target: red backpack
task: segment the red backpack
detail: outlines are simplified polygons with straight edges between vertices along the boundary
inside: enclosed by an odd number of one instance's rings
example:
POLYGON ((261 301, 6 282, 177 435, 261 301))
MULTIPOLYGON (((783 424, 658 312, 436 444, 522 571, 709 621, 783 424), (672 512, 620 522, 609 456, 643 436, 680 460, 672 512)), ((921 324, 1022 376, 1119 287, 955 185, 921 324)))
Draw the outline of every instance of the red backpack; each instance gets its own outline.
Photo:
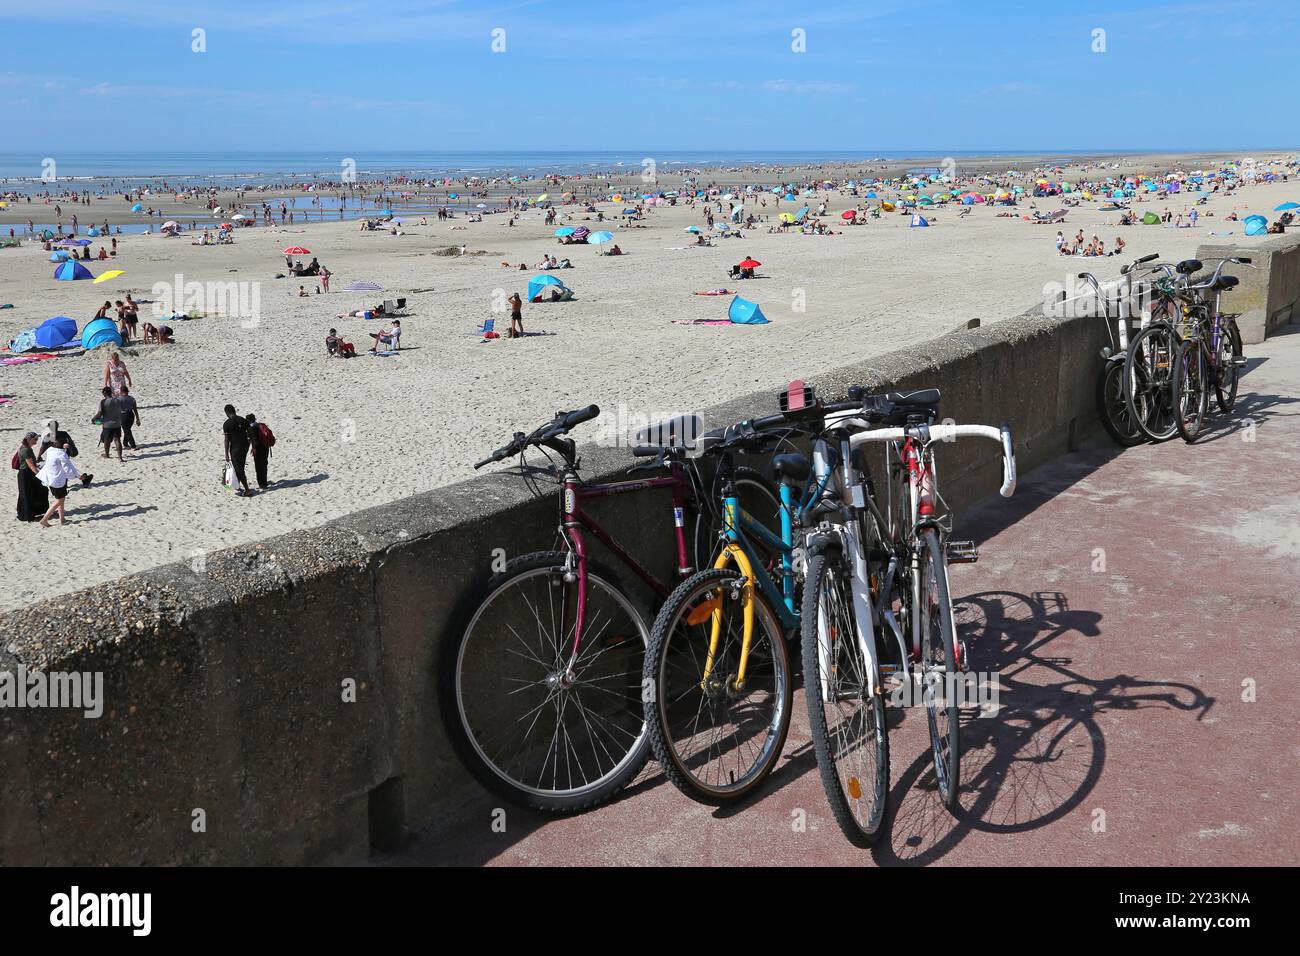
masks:
POLYGON ((272 447, 276 444, 276 439, 271 429, 265 423, 259 422, 257 425, 257 439, 262 446, 268 448, 272 447))

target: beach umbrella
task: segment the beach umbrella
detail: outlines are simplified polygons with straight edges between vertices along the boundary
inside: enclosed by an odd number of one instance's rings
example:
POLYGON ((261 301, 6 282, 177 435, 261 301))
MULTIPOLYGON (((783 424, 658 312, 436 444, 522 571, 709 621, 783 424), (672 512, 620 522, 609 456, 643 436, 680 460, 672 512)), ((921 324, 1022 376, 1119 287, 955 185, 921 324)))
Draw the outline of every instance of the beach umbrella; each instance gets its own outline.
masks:
POLYGON ((83 348, 88 351, 93 350, 105 345, 121 347, 123 343, 119 332, 113 320, 106 318, 98 318, 91 321, 82 329, 81 339, 83 348))
POLYGON ((131 212, 139 212, 143 210, 142 204, 136 202, 131 208, 131 212))
POLYGON ((537 198, 538 202, 544 201, 549 198, 549 193, 541 193, 537 198))
POLYGON ((382 211, 382 215, 390 217, 394 215, 392 208, 386 208, 382 211))
POLYGON ((169 220, 163 224, 161 228, 164 230, 171 229, 180 229, 179 225, 174 221, 169 220))
POLYGON ((685 231, 689 233, 695 234, 699 234, 701 231, 698 226, 693 225, 689 227, 686 227, 685 231))
POLYGON ((87 235, 91 237, 99 237, 101 234, 100 230, 96 227, 91 226, 87 231, 87 235))
POLYGON ((98 284, 118 277, 125 274, 125 270, 110 270, 103 273, 94 279, 92 284, 98 284))
POLYGON ((893 203, 886 201, 881 204, 882 211, 889 212, 895 211, 896 207, 893 203))
POLYGON ((572 236, 576 231, 576 229, 572 227, 562 227, 555 230, 554 235, 558 237, 572 236))
POLYGON ((93 275, 86 267, 75 261, 68 260, 57 267, 54 273, 54 278, 61 281, 70 281, 88 279, 92 279, 93 275))
POLYGON ((873 190, 871 190, 866 193, 865 198, 869 199, 873 199, 878 198, 876 192, 873 190))
POLYGON ((736 296, 730 303, 728 311, 728 317, 733 324, 768 324, 769 320, 764 316, 757 304, 736 296))
POLYGON ((310 254, 311 250, 301 246, 290 246, 281 251, 286 255, 303 255, 310 254))
POLYGON ((613 240, 614 237, 612 233, 607 231, 599 231, 590 234, 587 239, 588 244, 594 244, 599 245, 613 240))
POLYGON ((358 280, 345 287, 344 291, 349 292, 374 292, 383 291, 383 287, 373 281, 365 280, 358 280))
POLYGON ((841 218, 845 220, 852 220, 856 218, 856 210, 846 210, 841 213, 841 218))
POLYGON ((579 239, 583 239, 589 235, 590 231, 588 227, 583 226, 576 229, 573 234, 574 238, 579 239))
POLYGON ((77 324, 75 320, 64 316, 60 316, 48 320, 41 324, 35 331, 35 339, 37 346, 45 348, 57 348, 65 345, 75 337, 77 332, 77 324))
MULTIPOLYGON (((714 226, 715 230, 722 232, 726 232, 730 230, 730 224, 723 222, 717 222, 714 226)), ((782 215, 788 215, 787 213, 782 215)))
POLYGON ((1274 208, 1274 211, 1281 212, 1300 208, 1300 204, 1292 201, 1288 201, 1280 204, 1274 208))
POLYGON ((245 214, 239 213, 231 217, 232 221, 244 221, 247 217, 245 214))
POLYGON ((746 258, 738 264, 739 268, 746 269, 753 269, 761 266, 761 262, 758 261, 751 258, 746 258))
POLYGON ((553 275, 547 274, 540 274, 530 279, 527 288, 527 295, 530 302, 545 288, 549 286, 556 286, 561 289, 565 289, 564 283, 559 279, 553 275))

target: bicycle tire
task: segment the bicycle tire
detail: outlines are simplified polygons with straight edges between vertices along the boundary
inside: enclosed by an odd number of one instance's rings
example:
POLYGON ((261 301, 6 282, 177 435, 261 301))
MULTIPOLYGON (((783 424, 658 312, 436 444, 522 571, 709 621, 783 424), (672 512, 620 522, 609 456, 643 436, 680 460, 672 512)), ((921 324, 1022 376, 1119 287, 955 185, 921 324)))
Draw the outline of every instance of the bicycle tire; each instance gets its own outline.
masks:
MULTIPOLYGON (((873 675, 876 694, 868 692, 867 664, 855 639, 837 641, 829 652, 834 685, 831 689, 832 704, 823 700, 823 678, 819 650, 844 629, 845 620, 829 621, 832 614, 839 618, 847 601, 849 633, 857 638, 857 627, 852 615, 852 595, 843 591, 848 578, 840 546, 824 546, 809 561, 804 590, 801 620, 804 682, 809 718, 809 727, 823 788, 834 818, 849 841, 860 847, 874 846, 884 832, 888 813, 889 777, 889 745, 883 692, 878 671, 873 675), (862 716, 834 721, 834 727, 826 714, 829 705, 841 717, 855 703, 862 716), (853 758, 871 756, 870 768, 853 758)), ((866 638, 875 642, 874 632, 866 638)))
MULTIPOLYGON (((452 640, 443 645, 439 669, 439 696, 444 728, 459 758, 484 788, 515 805, 552 812, 571 812, 593 807, 619 791, 647 763, 650 749, 645 729, 639 684, 649 632, 644 617, 607 567, 588 559, 588 631, 584 646, 596 649, 597 658, 613 652, 599 673, 569 689, 567 696, 579 705, 573 716, 587 722, 572 735, 565 731, 566 745, 585 738, 594 744, 591 754, 565 753, 570 785, 574 782, 572 758, 578 758, 578 771, 602 767, 602 748, 610 768, 577 786, 543 786, 540 776, 535 786, 514 778, 487 754, 480 727, 471 726, 466 710, 468 696, 474 708, 491 703, 490 690, 506 689, 504 711, 519 710, 526 700, 509 700, 525 690, 510 682, 528 683, 521 678, 513 678, 505 664, 495 671, 489 661, 485 675, 466 680, 466 653, 497 653, 504 659, 526 657, 495 636, 497 602, 516 596, 525 582, 545 580, 549 587, 557 574, 561 581, 568 554, 562 550, 530 553, 511 560, 470 599, 452 640), (629 627, 635 634, 593 632, 605 601, 626 614, 626 620, 612 623, 616 627, 629 627), (598 715, 581 700, 580 684, 603 692, 598 699, 615 709, 598 715), (628 694, 619 694, 621 676, 626 675, 628 694), (483 645, 473 644, 482 627, 483 645), (629 697, 625 704, 617 704, 617 696, 629 697)), ((556 741, 570 706, 567 701, 561 710, 557 704, 556 741)), ((524 671, 546 670, 545 660, 534 657, 524 671)), ((507 603, 501 603, 500 616, 508 621, 514 609, 507 603)), ((557 630, 571 636, 572 628, 561 621, 557 630)), ((539 649, 545 639, 537 617, 539 649)), ((589 658, 586 670, 590 671, 597 660, 589 658)), ((557 752, 553 777, 560 771, 557 752)))
MULTIPOLYGON (((695 725, 699 723, 706 701, 714 730, 730 708, 727 698, 735 685, 726 665, 735 663, 732 640, 722 647, 707 687, 695 675, 703 675, 702 653, 694 649, 678 626, 700 627, 682 620, 715 598, 723 609, 733 602, 725 593, 727 583, 742 577, 735 567, 698 571, 675 589, 656 616, 646 655, 643 685, 647 690, 644 716, 651 748, 666 777, 681 791, 696 800, 715 805, 731 804, 748 796, 771 772, 782 751, 790 723, 792 696, 792 681, 784 637, 778 620, 761 593, 755 593, 755 631, 748 663, 746 687, 758 687, 754 674, 763 672, 765 663, 771 666, 770 694, 776 713, 769 718, 744 721, 762 735, 757 749, 758 757, 739 773, 734 771, 710 781, 708 768, 700 774, 698 753, 679 754, 676 729, 680 717, 684 728, 691 726, 689 695, 702 698, 695 706, 695 725), (771 648, 763 652, 756 637, 760 620, 771 648), (668 679, 675 672, 682 677, 680 694, 677 681, 668 679), (673 638, 681 633, 682 639, 674 643, 673 638)), ((707 740, 706 761, 715 749, 714 740, 734 740, 739 755, 742 742, 739 728, 707 740)), ((689 748, 697 735, 693 732, 684 745, 689 748)))
POLYGON ((1193 443, 1199 435, 1208 411, 1209 389, 1204 353, 1198 339, 1188 339, 1180 345, 1177 355, 1175 372, 1172 382, 1172 400, 1177 431, 1185 442, 1193 443))
POLYGON ((1216 364, 1215 387, 1216 401, 1221 411, 1226 414, 1231 412, 1235 404, 1238 391, 1241 371, 1238 362, 1244 354, 1240 332, 1235 320, 1229 319, 1221 331, 1219 349, 1216 364))
POLYGON ((1148 326, 1130 341, 1125 361, 1125 399, 1132 419, 1146 437, 1154 441, 1166 441, 1178 431, 1173 412, 1171 389, 1172 370, 1180 340, 1175 330, 1168 324, 1160 323, 1148 326))
POLYGON ((946 559, 936 530, 931 527, 922 530, 921 537, 924 544, 920 565, 922 607, 914 610, 923 619, 921 652, 922 688, 925 699, 933 760, 941 801, 950 809, 955 806, 960 782, 960 716, 955 693, 956 657, 956 641, 946 569, 946 559), (934 696, 935 665, 941 663, 943 671, 945 707, 938 707, 934 696), (931 580, 926 573, 927 567, 937 569, 931 580), (946 729, 940 727, 939 712, 944 714, 946 729), (933 582, 933 595, 928 586, 933 582), (941 654, 942 662, 935 660, 941 654))
POLYGON ((1096 399, 1098 413, 1104 428, 1114 441, 1122 447, 1131 447, 1146 441, 1146 435, 1133 423, 1125 395, 1124 378, 1125 362, 1121 359, 1105 362, 1102 372, 1097 378, 1096 399))

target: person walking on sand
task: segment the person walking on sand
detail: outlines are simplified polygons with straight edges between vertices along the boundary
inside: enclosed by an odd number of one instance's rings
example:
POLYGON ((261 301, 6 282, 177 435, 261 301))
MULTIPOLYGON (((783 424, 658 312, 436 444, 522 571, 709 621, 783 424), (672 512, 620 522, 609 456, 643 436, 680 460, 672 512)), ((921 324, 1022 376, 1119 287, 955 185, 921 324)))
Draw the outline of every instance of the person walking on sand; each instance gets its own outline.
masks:
POLYGON ((255 469, 255 477, 260 490, 266 490, 269 484, 267 474, 269 459, 275 438, 268 426, 259 422, 254 414, 250 413, 246 417, 255 469))
POLYGON ((135 450, 137 446, 132 431, 134 426, 141 423, 137 403, 134 397, 129 394, 128 388, 124 385, 121 390, 121 394, 117 398, 121 411, 122 431, 122 443, 124 448, 135 450))
MULTIPOLYGON (((51 419, 46 421, 37 446, 37 458, 38 462, 42 459, 46 451, 52 446, 61 447, 71 459, 78 455, 78 448, 72 436, 61 428, 57 420, 51 419)), ((83 485, 89 485, 93 479, 93 473, 83 473, 81 477, 83 485)))
POLYGON ((25 522, 41 520, 49 505, 47 488, 38 478, 37 456, 34 446, 38 437, 35 432, 28 432, 24 437, 16 454, 18 478, 17 520, 25 522))
POLYGON ((45 452, 44 463, 36 476, 49 490, 54 499, 41 519, 40 524, 44 527, 49 527, 49 518, 57 512, 60 525, 66 525, 65 502, 69 480, 82 479, 81 474, 62 447, 52 446, 45 452))
POLYGON ((101 458, 110 458, 110 446, 115 446, 119 462, 124 461, 122 454, 122 423, 123 413, 119 399, 113 395, 111 388, 106 386, 102 390, 102 397, 96 417, 101 425, 100 443, 104 450, 101 458))
POLYGON ((233 466, 236 480, 236 494, 245 497, 253 495, 248 485, 246 474, 246 461, 250 446, 250 436, 246 420, 238 415, 234 406, 228 403, 224 408, 226 418, 223 425, 225 460, 233 466))
POLYGON ((113 395, 119 395, 124 393, 127 386, 134 386, 130 373, 118 352, 112 352, 106 362, 103 385, 111 390, 113 395))
POLYGON ((521 337, 524 335, 524 329, 522 315, 522 300, 519 294, 516 292, 509 297, 508 301, 511 307, 511 324, 508 336, 510 338, 521 337))

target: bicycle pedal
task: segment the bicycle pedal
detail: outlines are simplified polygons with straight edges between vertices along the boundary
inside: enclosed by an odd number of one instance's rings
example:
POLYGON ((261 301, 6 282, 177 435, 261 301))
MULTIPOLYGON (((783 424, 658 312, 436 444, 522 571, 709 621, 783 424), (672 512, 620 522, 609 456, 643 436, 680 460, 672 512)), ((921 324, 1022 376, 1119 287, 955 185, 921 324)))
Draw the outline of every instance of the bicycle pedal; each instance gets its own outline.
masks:
POLYGON ((977 548, 972 541, 953 541, 949 540, 946 550, 948 564, 974 563, 978 561, 979 553, 977 548))
POLYGON ((1247 364, 1247 360, 1245 356, 1234 356, 1231 360, 1231 365, 1238 368, 1243 367, 1247 364))

